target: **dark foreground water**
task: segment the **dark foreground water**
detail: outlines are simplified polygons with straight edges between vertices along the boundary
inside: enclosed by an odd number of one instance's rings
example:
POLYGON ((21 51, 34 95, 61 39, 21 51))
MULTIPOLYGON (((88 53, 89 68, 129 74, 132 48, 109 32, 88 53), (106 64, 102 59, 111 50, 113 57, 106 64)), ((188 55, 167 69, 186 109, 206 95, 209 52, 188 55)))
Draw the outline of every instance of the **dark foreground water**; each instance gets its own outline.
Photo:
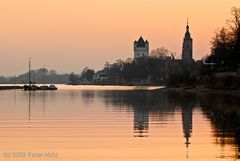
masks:
POLYGON ((5 161, 17 161, 21 160, 36 161, 40 160, 65 161, 155 161, 163 160, 164 161, 197 160, 211 161, 218 160, 237 160, 239 156, 240 132, 240 115, 239 98, 203 94, 201 95, 194 95, 152 91, 151 88, 146 91, 139 91, 138 88, 116 87, 67 87, 61 86, 58 91, 45 91, 29 92, 18 90, 12 90, 0 91, 0 160, 5 161))

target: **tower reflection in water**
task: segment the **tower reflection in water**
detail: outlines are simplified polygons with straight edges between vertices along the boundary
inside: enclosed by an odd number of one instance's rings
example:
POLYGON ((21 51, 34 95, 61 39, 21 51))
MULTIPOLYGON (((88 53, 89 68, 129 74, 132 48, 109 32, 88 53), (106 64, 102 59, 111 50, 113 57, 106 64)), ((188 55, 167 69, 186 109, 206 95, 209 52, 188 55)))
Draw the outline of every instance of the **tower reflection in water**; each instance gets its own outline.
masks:
POLYGON ((149 122, 149 111, 144 108, 143 109, 141 108, 133 107, 134 115, 134 136, 137 137, 146 137, 148 136, 149 122))
POLYGON ((190 140, 192 131, 192 119, 194 104, 183 102, 182 105, 181 109, 182 113, 182 121, 183 131, 185 139, 185 144, 187 149, 185 150, 187 150, 186 155, 187 158, 189 158, 188 149, 190 144, 190 140))

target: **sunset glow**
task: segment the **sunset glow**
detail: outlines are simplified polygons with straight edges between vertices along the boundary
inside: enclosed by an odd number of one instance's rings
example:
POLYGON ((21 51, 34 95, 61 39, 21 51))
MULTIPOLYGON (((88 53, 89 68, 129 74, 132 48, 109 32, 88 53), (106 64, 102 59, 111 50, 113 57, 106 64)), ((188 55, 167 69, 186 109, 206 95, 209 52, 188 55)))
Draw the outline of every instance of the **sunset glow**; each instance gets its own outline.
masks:
POLYGON ((124 59, 133 57, 133 41, 142 36, 150 42, 150 50, 159 47, 163 46, 176 53, 179 58, 181 54, 182 41, 185 31, 187 18, 189 18, 190 31, 193 39, 193 58, 198 59, 209 53, 210 41, 216 29, 224 25, 226 19, 230 17, 230 9, 234 6, 239 7, 240 0, 203 0, 199 1, 187 0, 123 0, 119 1, 107 0, 29 0, 8 0, 0 2, 0 53, 2 58, 0 65, 1 71, 0 75, 10 75, 19 74, 27 70, 27 60, 30 55, 32 58, 33 68, 41 68, 43 64, 62 73, 74 71, 79 74, 84 66, 88 66, 95 69, 99 69, 103 66, 105 61, 113 62, 117 59, 124 59))

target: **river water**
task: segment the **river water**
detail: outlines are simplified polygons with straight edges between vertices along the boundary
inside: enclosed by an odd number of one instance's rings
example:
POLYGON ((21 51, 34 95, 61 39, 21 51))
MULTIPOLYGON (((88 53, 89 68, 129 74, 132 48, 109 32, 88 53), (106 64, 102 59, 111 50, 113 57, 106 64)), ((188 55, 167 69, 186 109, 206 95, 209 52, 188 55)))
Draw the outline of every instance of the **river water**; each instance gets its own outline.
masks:
POLYGON ((200 94, 196 95, 183 93, 165 92, 155 91, 156 87, 125 87, 93 86, 67 86, 61 85, 57 91, 37 91, 33 92, 18 90, 4 90, 0 91, 0 160, 5 161, 9 160, 14 161, 24 160, 31 161, 45 160, 60 161, 157 161, 162 160, 166 161, 197 160, 211 161, 218 160, 238 160, 239 156, 240 132, 240 121, 239 98, 212 94, 200 94))

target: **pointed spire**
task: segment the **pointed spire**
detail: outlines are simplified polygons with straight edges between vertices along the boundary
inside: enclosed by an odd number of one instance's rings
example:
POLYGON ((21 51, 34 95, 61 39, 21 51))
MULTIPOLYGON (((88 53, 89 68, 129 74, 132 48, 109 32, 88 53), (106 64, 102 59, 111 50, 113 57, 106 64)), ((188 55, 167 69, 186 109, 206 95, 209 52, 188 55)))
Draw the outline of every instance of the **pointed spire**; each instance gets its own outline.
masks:
POLYGON ((187 17, 187 23, 186 30, 189 31, 189 22, 187 17))

